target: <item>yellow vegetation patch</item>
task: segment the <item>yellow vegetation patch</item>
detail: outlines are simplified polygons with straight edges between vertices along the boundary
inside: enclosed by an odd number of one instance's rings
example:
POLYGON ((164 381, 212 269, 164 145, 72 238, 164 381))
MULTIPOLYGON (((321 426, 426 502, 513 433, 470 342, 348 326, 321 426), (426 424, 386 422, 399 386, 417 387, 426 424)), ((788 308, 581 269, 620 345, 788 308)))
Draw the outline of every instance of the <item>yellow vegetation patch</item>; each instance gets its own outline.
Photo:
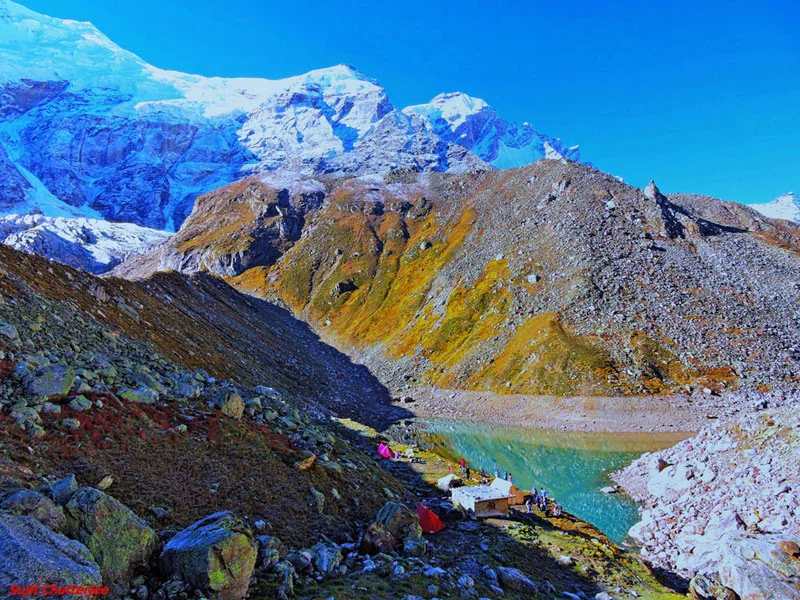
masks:
POLYGON ((474 387, 486 387, 493 390, 517 393, 552 393, 557 394, 600 393, 608 389, 607 379, 616 373, 615 365, 600 349, 591 344, 588 339, 573 335, 565 329, 556 313, 546 312, 532 317, 517 328, 514 336, 488 365, 470 379, 474 387))

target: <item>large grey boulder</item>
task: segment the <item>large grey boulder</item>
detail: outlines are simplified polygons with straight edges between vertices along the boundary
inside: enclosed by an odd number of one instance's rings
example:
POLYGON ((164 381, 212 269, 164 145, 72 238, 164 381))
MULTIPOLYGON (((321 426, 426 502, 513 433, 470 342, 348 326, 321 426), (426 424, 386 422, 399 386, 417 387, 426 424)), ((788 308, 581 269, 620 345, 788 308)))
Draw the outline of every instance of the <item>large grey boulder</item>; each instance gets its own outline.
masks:
POLYGON ((33 397, 37 400, 47 400, 48 398, 66 395, 70 390, 75 380, 75 372, 73 368, 61 365, 51 365, 43 368, 35 374, 29 375, 24 379, 24 383, 27 394, 33 397))
POLYGON ((338 546, 324 543, 317 543, 310 549, 313 556, 313 562, 316 569, 324 576, 328 576, 334 573, 341 563, 343 559, 342 553, 338 546))
MULTIPOLYGON (((12 585, 44 583, 62 586, 73 585, 87 586, 94 585, 102 585, 101 573, 89 550, 82 544, 52 531, 33 517, 0 513, 0 590, 7 594, 12 585)), ((79 597, 70 595, 60 597, 71 599, 79 597)))
POLYGON ((388 501, 378 513, 375 521, 364 532, 360 548, 361 552, 367 554, 391 553, 401 545, 404 553, 413 556, 420 556, 424 551, 424 543, 418 515, 400 503, 388 501))
POLYGON ((158 535, 147 524, 127 507, 111 496, 92 488, 84 487, 75 492, 64 508, 67 521, 65 532, 68 536, 78 540, 88 547, 101 569, 105 584, 117 584, 127 581, 135 569, 146 565, 156 547, 158 535))
POLYGON ((160 557, 160 565, 163 573, 168 576, 178 576, 204 592, 210 598, 222 600, 239 600, 246 595, 256 562, 258 546, 249 530, 242 521, 229 512, 225 511, 210 515, 183 530, 167 543, 160 557))
POLYGON ((13 489, 0 494, 0 511, 18 515, 29 515, 57 533, 62 531, 66 523, 63 510, 47 497, 35 491, 27 489, 13 489))
POLYGON ((516 568, 506 567, 498 567, 497 572, 499 580, 503 587, 514 591, 526 594, 538 594, 538 586, 522 572, 516 568))

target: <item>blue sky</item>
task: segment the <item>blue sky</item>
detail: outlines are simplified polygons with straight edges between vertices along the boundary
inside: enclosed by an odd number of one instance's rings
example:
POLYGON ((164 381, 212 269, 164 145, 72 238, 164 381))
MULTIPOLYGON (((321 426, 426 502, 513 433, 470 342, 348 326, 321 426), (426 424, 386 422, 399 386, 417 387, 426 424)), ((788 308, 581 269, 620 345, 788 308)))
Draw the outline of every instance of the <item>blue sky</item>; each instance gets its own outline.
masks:
POLYGON ((443 91, 461 91, 486 99, 505 119, 530 122, 541 131, 582 147, 583 158, 639 187, 654 177, 663 191, 702 193, 741 202, 763 202, 791 189, 800 193, 800 9, 798 2, 684 1, 553 2, 523 1, 493 3, 465 0, 457 3, 413 0, 393 4, 347 0, 330 1, 225 3, 218 0, 22 0, 27 7, 54 16, 91 21, 116 42, 159 67, 209 75, 283 77, 339 63, 350 63, 383 84, 396 107, 423 102, 443 91))

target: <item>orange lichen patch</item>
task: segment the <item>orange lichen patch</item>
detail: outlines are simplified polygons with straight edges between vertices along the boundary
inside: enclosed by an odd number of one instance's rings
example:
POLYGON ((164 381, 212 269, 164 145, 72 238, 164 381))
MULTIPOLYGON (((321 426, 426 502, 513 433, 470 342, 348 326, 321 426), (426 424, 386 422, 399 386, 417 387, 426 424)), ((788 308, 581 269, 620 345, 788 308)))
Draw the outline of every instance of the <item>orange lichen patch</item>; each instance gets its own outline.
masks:
POLYGON ((730 384, 737 381, 738 377, 734 369, 729 366, 724 367, 701 369, 701 377, 707 381, 713 383, 721 383, 730 384))
POLYGON ((667 340, 663 345, 642 332, 635 332, 630 339, 630 345, 635 363, 643 373, 639 380, 649 393, 665 393, 673 390, 676 386, 690 383, 698 374, 694 371, 686 368, 675 355, 664 345, 670 345, 667 340))

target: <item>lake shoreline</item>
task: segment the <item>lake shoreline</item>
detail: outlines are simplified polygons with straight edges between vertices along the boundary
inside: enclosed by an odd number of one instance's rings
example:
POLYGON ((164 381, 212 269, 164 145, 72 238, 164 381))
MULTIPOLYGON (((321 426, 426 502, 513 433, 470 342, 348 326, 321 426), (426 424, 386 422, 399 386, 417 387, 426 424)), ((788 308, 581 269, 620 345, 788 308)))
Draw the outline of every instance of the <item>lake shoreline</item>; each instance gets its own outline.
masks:
POLYGON ((420 418, 441 418, 499 425, 508 425, 562 431, 642 434, 655 433, 694 434, 707 424, 735 410, 738 403, 735 395, 717 396, 680 395, 616 397, 584 396, 566 397, 521 395, 513 394, 505 395, 482 391, 416 388, 406 395, 413 402, 401 402, 401 406, 420 418))

